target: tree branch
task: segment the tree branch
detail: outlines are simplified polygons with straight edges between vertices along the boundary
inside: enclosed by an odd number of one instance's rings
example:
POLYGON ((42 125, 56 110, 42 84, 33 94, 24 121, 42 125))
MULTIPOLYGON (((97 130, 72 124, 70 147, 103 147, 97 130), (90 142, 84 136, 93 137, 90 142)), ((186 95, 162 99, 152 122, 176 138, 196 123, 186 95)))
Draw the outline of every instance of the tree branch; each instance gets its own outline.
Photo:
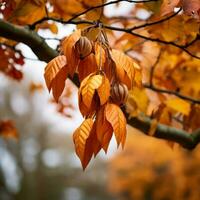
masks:
POLYGON ((54 50, 48 46, 48 45, 43 38, 40 37, 36 32, 32 31, 27 28, 23 28, 19 26, 16 26, 12 24, 1 19, 0 20, 0 36, 19 42, 21 42, 25 44, 30 47, 40 60, 47 62, 59 54, 54 50))
MULTIPOLYGON (((171 127, 162 124, 158 124, 154 135, 152 136, 160 139, 164 139, 172 141, 178 143, 183 147, 190 150, 195 148, 200 141, 200 129, 197 130, 192 133, 190 133, 186 132, 186 131, 171 127)), ((140 119, 136 118, 132 118, 127 120, 128 124, 132 126, 137 129, 141 130, 143 132, 147 135, 148 135, 150 128, 152 120, 151 120, 148 118, 140 119)))
MULTIPOLYGON (((58 52, 54 50, 50 47, 48 45, 43 38, 40 37, 37 33, 26 28, 22 28, 18 26, 9 23, 2 20, 0 20, 0 36, 23 43, 29 46, 38 57, 41 61, 49 62, 50 60, 58 55, 58 52)), ((181 130, 175 128, 160 124, 158 124, 154 137, 173 141, 178 143, 185 148, 189 149, 193 149, 200 141, 200 130, 198 130, 190 134, 185 131, 181 130)), ((133 118, 129 119, 127 113, 124 114, 126 114, 127 122, 132 126, 142 131, 147 134, 148 134, 151 122, 150 118, 146 118, 142 120, 137 118, 133 118)), ((77 86, 78 84, 77 77, 75 76, 72 80, 77 86)))
POLYGON ((155 87, 155 86, 147 84, 143 84, 144 87, 148 89, 152 90, 156 92, 168 94, 176 96, 180 98, 191 102, 196 104, 200 104, 200 100, 192 98, 188 96, 183 95, 175 91, 168 90, 155 87))

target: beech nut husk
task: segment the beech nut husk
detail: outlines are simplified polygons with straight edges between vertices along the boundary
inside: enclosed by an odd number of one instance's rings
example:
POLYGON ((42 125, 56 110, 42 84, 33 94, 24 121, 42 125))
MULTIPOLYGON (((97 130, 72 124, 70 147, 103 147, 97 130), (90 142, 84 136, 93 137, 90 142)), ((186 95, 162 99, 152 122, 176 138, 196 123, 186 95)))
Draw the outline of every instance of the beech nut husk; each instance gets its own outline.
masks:
POLYGON ((122 83, 114 83, 111 88, 111 97, 113 102, 119 105, 124 104, 126 101, 128 97, 128 89, 126 85, 122 83))
POLYGON ((77 53, 80 58, 81 59, 85 58, 87 56, 91 53, 92 49, 92 45, 90 41, 87 37, 83 36, 81 36, 79 40, 76 42, 75 47, 77 53))

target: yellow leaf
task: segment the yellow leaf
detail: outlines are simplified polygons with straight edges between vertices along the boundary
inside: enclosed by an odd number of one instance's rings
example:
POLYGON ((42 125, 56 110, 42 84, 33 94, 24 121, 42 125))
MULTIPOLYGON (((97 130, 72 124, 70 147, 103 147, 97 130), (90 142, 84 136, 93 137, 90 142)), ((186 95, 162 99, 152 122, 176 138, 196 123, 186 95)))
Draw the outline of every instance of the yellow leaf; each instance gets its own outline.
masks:
POLYGON ((126 136, 126 119, 123 113, 119 107, 117 105, 108 103, 105 108, 105 113, 106 119, 111 125, 113 129, 117 143, 118 147, 119 146, 121 142, 122 146, 123 147, 124 147, 126 136))
POLYGON ((166 101, 165 100, 165 104, 168 105, 166 106, 172 109, 185 115, 189 115, 190 111, 190 103, 188 103, 188 102, 178 98, 172 98, 174 99, 170 99, 166 101))
POLYGON ((144 113, 146 113, 147 108, 148 106, 149 100, 146 93, 146 90, 142 88, 143 89, 135 87, 130 91, 129 90, 129 95, 128 99, 127 104, 129 108, 130 115, 131 115, 135 116, 133 115, 137 114, 136 110, 140 111, 144 113))

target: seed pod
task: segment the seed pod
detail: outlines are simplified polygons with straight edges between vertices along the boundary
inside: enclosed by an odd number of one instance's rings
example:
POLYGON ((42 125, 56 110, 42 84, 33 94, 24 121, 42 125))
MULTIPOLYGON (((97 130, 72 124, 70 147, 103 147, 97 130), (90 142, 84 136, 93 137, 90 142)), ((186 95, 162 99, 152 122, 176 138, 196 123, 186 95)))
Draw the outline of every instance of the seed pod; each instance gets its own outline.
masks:
POLYGON ((92 49, 92 45, 90 41, 87 37, 83 36, 81 36, 79 40, 76 42, 75 47, 77 53, 80 58, 81 59, 85 58, 87 56, 91 53, 92 49))
POLYGON ((112 85, 111 92, 111 97, 113 102, 119 105, 124 104, 126 102, 128 95, 128 89, 126 85, 122 83, 115 83, 112 85))

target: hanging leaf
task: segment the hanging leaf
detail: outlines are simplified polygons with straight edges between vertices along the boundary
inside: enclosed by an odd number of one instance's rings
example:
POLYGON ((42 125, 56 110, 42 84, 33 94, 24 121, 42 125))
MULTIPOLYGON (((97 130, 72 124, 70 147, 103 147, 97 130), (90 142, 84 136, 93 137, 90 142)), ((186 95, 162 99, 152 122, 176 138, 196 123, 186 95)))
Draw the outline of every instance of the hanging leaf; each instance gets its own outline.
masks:
POLYGON ((138 69, 139 67, 132 59, 124 54, 124 53, 117 50, 112 50, 111 54, 114 61, 116 65, 116 69, 118 77, 119 77, 120 81, 127 85, 128 88, 131 89, 133 85, 133 83, 135 76, 135 69, 138 69))
POLYGON ((83 103, 89 108, 91 105, 95 92, 95 90, 99 88, 101 86, 103 79, 102 75, 93 75, 95 76, 91 76, 84 87, 83 88, 81 92, 82 96, 83 103))
MULTIPOLYGON (((52 87, 52 83, 53 81, 56 77, 58 74, 57 80, 54 82, 57 82, 53 85, 58 84, 59 78, 59 76, 64 76, 66 77, 65 80, 67 77, 67 70, 68 72, 67 68, 69 68, 65 65, 67 65, 66 58, 65 56, 61 55, 62 56, 58 56, 49 62, 45 68, 45 71, 44 76, 48 90, 50 91, 52 87), (59 73, 62 68, 66 68, 62 70, 62 73, 59 73), (65 72, 66 74, 64 74, 65 72)), ((63 79, 62 80, 63 82, 63 79)))
POLYGON ((113 134, 113 129, 111 125, 107 120, 105 114, 105 107, 103 107, 98 111, 96 121, 96 130, 97 138, 105 152, 107 152, 108 147, 113 134))
POLYGON ((57 103, 58 101, 58 100, 62 93, 65 87, 65 82, 67 78, 68 67, 67 69, 67 67, 63 67, 58 73, 56 77, 53 79, 52 84, 52 90, 54 98, 56 101, 57 103))
POLYGON ((90 55, 86 57, 82 60, 80 62, 78 68, 78 72, 79 80, 81 81, 90 74, 96 72, 97 70, 97 66, 94 54, 91 53, 90 55))
POLYGON ((97 90, 100 101, 101 106, 102 105, 106 103, 110 96, 110 85, 109 81, 106 76, 103 76, 102 84, 100 86, 97 90))
POLYGON ((81 161, 83 169, 85 169, 92 157, 93 153, 93 147, 92 149, 90 145, 93 144, 90 142, 92 142, 90 138, 92 132, 92 128, 94 123, 92 119, 88 118, 89 119, 84 120, 80 127, 76 129, 73 135, 73 139, 75 146, 75 150, 77 155, 81 161))
POLYGON ((106 120, 110 123, 113 129, 117 143, 118 147, 119 146, 121 142, 122 146, 123 147, 124 147, 126 136, 126 119, 123 113, 120 108, 117 105, 109 103, 107 105, 106 103, 105 112, 106 120))
POLYGON ((81 35, 81 31, 79 30, 76 31, 67 37, 66 38, 62 43, 62 48, 64 52, 65 57, 66 56, 68 63, 68 67, 70 76, 73 77, 74 74, 78 65, 79 61, 79 59, 76 54, 75 48, 75 44, 79 39, 81 35))

